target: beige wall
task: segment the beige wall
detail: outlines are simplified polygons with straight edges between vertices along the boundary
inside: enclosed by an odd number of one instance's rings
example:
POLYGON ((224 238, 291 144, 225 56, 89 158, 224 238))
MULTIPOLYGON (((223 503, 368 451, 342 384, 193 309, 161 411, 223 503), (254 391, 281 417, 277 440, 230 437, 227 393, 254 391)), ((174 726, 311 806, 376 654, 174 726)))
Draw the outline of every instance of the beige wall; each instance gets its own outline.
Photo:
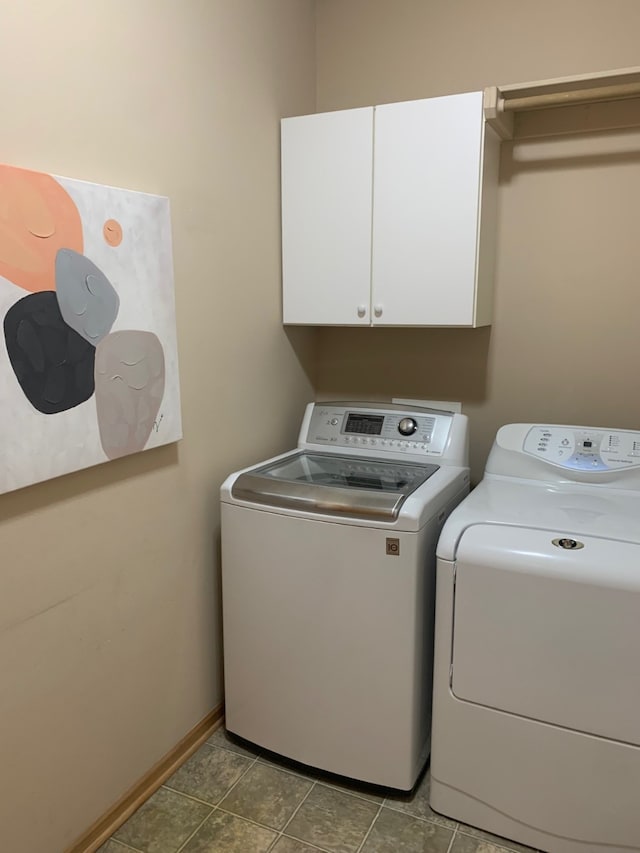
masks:
POLYGON ((15 853, 59 853, 221 700, 217 489, 227 472, 292 446, 304 403, 312 397, 313 334, 303 329, 287 337, 280 324, 279 188, 279 116, 314 111, 314 7, 304 0, 119 0, 108 2, 8 0, 0 11, 0 64, 2 83, 2 160, 7 163, 170 196, 172 207, 178 334, 185 438, 182 442, 0 497, 0 850, 15 853))
MULTIPOLYGON (((470 417, 473 476, 479 478, 497 426, 508 421, 545 421, 640 428, 640 395, 638 391, 638 282, 640 274, 640 243, 637 224, 640 193, 640 133, 630 131, 502 144, 494 323, 489 330, 423 330, 323 329, 320 333, 318 395, 324 397, 388 398, 395 396, 461 400, 470 417)), ((640 4, 633 0, 544 0, 516 3, 511 0, 317 0, 318 110, 330 110, 480 89, 493 84, 507 84, 637 65, 640 4)))

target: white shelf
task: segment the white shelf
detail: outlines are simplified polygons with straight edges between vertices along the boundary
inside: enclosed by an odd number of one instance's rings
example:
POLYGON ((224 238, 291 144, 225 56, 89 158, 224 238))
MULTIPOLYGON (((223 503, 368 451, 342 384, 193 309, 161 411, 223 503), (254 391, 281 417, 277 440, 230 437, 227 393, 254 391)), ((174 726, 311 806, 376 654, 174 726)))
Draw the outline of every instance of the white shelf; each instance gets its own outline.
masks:
POLYGON ((602 130, 614 128, 640 126, 640 67, 634 67, 527 83, 487 87, 484 92, 484 113, 487 121, 503 139, 508 139, 551 134, 602 130))

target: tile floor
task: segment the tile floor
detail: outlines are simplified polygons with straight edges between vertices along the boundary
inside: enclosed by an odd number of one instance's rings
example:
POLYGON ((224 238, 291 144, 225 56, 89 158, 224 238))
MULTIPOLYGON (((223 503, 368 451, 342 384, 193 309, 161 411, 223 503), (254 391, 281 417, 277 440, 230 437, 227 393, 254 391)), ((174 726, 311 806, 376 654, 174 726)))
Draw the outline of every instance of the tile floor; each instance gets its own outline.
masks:
POLYGON ((411 794, 404 795, 355 783, 310 770, 235 739, 220 727, 178 771, 100 848, 99 853, 268 853, 425 853, 504 853, 509 850, 527 853, 530 849, 436 815, 428 805, 429 779, 428 771, 411 794))

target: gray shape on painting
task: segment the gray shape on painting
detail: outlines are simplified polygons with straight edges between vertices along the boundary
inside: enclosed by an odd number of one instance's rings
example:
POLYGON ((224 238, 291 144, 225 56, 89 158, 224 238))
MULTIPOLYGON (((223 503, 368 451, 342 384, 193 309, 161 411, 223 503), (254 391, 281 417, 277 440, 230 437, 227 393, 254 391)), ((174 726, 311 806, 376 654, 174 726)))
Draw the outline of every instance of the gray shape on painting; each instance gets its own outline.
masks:
POLYGON ((119 296, 103 272, 87 257, 67 248, 57 251, 55 264, 56 288, 60 311, 65 322, 86 340, 94 346, 108 334, 117 316, 119 308, 119 296))
POLYGON ((157 336, 151 332, 134 330, 122 330, 108 335, 97 345, 95 361, 95 397, 100 438, 105 454, 112 459, 143 450, 153 429, 164 394, 165 380, 165 364, 163 348, 157 336))

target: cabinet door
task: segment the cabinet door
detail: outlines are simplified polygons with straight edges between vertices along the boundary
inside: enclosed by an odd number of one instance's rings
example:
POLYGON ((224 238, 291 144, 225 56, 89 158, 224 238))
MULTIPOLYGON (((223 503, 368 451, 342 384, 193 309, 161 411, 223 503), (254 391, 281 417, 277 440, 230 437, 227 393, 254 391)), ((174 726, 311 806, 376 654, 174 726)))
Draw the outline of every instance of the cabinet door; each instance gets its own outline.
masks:
POLYGON ((375 113, 375 136, 372 287, 373 323, 377 325, 438 325, 475 326, 475 297, 481 162, 484 134, 481 92, 378 106, 375 113))
POLYGON ((309 324, 369 325, 370 319, 373 127, 373 108, 363 108, 286 119, 282 121, 281 153, 282 157, 282 209, 283 323, 309 324))

